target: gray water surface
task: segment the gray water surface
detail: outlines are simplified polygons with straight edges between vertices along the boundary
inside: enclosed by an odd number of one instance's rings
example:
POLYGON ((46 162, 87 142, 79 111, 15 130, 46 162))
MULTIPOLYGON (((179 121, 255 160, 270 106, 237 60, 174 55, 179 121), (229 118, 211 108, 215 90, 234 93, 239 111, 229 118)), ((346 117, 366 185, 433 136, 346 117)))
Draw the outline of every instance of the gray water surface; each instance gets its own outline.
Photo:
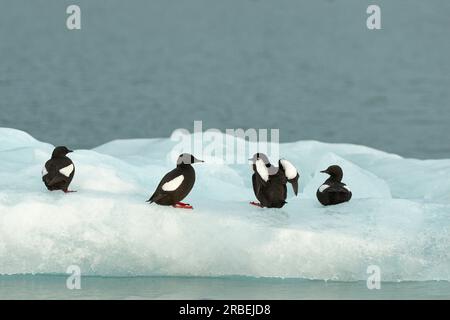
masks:
POLYGON ((167 137, 176 128, 192 129, 194 120, 203 120, 205 128, 279 128, 281 141, 308 139, 363 144, 410 157, 427 158, 450 158, 450 146, 447 136, 450 119, 450 18, 450 0, 378 0, 382 10, 382 30, 370 31, 366 28, 366 7, 374 1, 292 0, 192 0, 188 1, 142 0, 87 0, 67 1, 45 0, 0 0, 0 126, 24 130, 41 140, 74 148, 89 148, 117 138, 167 137), (74 32, 66 29, 66 6, 76 3, 82 9, 82 29, 74 32))
POLYGON ((66 286, 66 276, 39 275, 17 275, 15 276, 0 276, 0 299, 170 299, 187 299, 191 300, 212 299, 269 299, 273 300, 286 299, 294 300, 307 299, 353 299, 358 300, 365 299, 450 299, 450 283, 445 281, 407 282, 392 283, 383 282, 380 289, 367 290, 366 281, 345 282, 321 281, 317 280, 260 278, 232 277, 228 278, 176 277, 82 277, 80 290, 69 290, 66 286))

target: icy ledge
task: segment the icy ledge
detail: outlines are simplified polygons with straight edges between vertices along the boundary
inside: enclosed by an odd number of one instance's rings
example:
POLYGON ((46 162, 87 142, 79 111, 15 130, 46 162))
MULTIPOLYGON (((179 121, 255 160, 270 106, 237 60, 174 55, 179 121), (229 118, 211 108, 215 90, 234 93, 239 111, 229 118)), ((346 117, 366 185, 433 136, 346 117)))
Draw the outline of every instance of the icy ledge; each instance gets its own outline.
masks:
POLYGON ((146 204, 146 200, 164 174, 174 166, 166 158, 174 143, 168 139, 130 140, 115 141, 91 150, 77 150, 71 157, 78 168, 72 186, 78 193, 66 195, 58 192, 48 193, 39 179, 42 165, 48 158, 53 146, 36 140, 22 131, 0 128, 0 274, 39 273, 64 273, 69 265, 80 265, 83 274, 120 276, 127 275, 168 275, 209 276, 240 275, 262 277, 288 277, 348 281, 366 279, 368 265, 379 265, 383 281, 418 280, 450 280, 450 160, 422 160, 406 159, 362 146, 302 141, 280 145, 281 154, 299 167, 301 194, 295 199, 290 192, 287 205, 282 210, 260 209, 247 205, 253 198, 249 165, 218 165, 206 164, 196 166, 197 182, 187 202, 194 204, 194 212, 146 204), (325 177, 317 172, 331 163, 337 163, 344 167, 344 180, 353 190, 352 202, 332 207, 322 207, 315 199, 315 191, 325 177))

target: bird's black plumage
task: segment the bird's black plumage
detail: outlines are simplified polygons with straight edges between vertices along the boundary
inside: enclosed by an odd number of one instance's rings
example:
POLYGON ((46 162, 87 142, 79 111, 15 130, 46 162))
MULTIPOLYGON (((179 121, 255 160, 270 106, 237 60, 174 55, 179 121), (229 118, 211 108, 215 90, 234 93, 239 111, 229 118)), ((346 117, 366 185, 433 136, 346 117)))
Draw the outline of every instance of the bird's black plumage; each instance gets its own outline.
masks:
POLYGON ((196 178, 194 169, 191 164, 204 161, 196 159, 193 155, 187 154, 181 154, 178 159, 176 168, 165 175, 148 201, 150 203, 154 202, 158 204, 167 206, 171 205, 175 205, 186 197, 192 189, 195 183, 196 178), (179 184, 174 182, 178 180, 179 184))
POLYGON ((253 189, 256 197, 259 201, 261 207, 276 208, 281 208, 286 204, 287 192, 286 182, 291 183, 296 196, 298 192, 298 183, 299 175, 296 169, 290 163, 285 160, 280 160, 278 169, 271 165, 266 155, 257 152, 251 159, 253 163, 252 167, 254 172, 252 178, 253 189), (286 171, 285 165, 290 167, 286 171))
POLYGON ((70 184, 74 176, 75 172, 75 167, 71 159, 65 156, 72 151, 63 146, 60 146, 55 148, 52 154, 51 159, 46 162, 43 170, 43 174, 42 179, 48 190, 52 191, 57 190, 61 190, 67 193, 70 184))
POLYGON ((345 184, 341 182, 343 176, 343 172, 341 168, 337 165, 333 165, 324 170, 320 172, 330 174, 330 176, 319 188, 316 193, 317 198, 322 205, 333 205, 349 201, 352 197, 352 193, 349 188, 345 184))

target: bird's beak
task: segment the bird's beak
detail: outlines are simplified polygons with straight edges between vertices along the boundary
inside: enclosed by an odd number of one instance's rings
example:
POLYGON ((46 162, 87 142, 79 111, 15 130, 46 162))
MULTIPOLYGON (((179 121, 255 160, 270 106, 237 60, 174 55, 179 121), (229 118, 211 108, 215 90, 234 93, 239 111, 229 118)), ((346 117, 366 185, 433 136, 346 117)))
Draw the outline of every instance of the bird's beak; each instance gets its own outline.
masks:
POLYGON ((194 163, 202 163, 205 161, 195 158, 194 156, 194 163))
POLYGON ((75 152, 72 150, 68 150, 68 154, 69 153, 75 152))
POLYGON ((328 171, 326 170, 323 170, 319 172, 323 173, 328 173, 328 171))

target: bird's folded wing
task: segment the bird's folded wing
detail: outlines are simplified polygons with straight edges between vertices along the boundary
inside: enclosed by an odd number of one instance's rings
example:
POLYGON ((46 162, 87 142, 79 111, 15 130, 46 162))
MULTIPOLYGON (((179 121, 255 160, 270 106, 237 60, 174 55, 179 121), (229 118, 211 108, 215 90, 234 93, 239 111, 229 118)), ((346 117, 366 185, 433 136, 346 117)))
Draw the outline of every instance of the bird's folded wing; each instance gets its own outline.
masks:
POLYGON ((150 202, 150 203, 158 201, 168 196, 168 194, 164 193, 154 193, 150 199, 146 201, 149 202, 150 202))
POLYGON ((166 182, 162 185, 162 190, 165 191, 173 191, 179 188, 182 183, 184 179, 184 175, 180 175, 166 182))
POLYGON ((60 173, 65 176, 68 177, 71 175, 74 170, 74 166, 75 165, 71 164, 65 167, 60 169, 59 172, 60 173))
POLYGON ((331 186, 324 184, 319 189, 320 192, 327 193, 338 193, 347 192, 351 192, 349 188, 347 186, 343 185, 331 185, 331 186))
POLYGON ((254 173, 252 177, 253 190, 254 190, 255 195, 258 196, 261 190, 262 185, 264 182, 261 178, 257 173, 254 173))
POLYGON ((66 177, 62 175, 57 175, 48 182, 46 183, 50 186, 53 186, 61 182, 62 182, 66 181, 66 177))

